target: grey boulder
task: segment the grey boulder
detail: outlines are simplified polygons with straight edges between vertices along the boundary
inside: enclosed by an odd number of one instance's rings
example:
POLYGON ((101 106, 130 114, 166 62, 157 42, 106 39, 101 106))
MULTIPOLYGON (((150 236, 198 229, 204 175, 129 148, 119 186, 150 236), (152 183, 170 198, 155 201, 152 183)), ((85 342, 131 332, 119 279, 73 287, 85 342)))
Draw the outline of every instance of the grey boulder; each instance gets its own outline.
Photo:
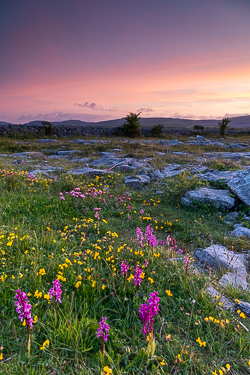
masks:
POLYGON ((206 187, 194 190, 187 192, 185 196, 181 200, 182 204, 189 206, 193 206, 193 202, 196 203, 202 203, 211 204, 215 206, 216 208, 220 208, 225 210, 230 209, 234 206, 235 202, 235 199, 229 196, 229 191, 227 190, 218 190, 206 188, 204 188, 206 187))
POLYGON ((246 228, 247 227, 240 226, 233 230, 233 233, 232 231, 231 236, 238 237, 242 236, 250 239, 250 229, 246 228))
POLYGON ((237 176, 228 182, 228 186, 231 191, 245 204, 250 207, 250 171, 241 171, 237 176))

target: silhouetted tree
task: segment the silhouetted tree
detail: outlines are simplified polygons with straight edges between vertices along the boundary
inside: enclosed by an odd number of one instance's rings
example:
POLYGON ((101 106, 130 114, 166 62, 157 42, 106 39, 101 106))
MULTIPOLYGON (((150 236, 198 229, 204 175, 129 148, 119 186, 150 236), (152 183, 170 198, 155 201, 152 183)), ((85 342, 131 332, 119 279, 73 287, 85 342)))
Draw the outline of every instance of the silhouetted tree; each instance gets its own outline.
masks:
POLYGON ((141 130, 140 117, 139 117, 141 112, 137 114, 135 113, 130 112, 125 118, 125 122, 121 127, 124 134, 125 135, 131 137, 133 137, 141 135, 141 130))
POLYGON ((228 120, 230 119, 226 117, 222 119, 221 122, 218 123, 219 128, 220 132, 220 135, 224 138, 225 138, 225 134, 228 124, 232 121, 228 120))

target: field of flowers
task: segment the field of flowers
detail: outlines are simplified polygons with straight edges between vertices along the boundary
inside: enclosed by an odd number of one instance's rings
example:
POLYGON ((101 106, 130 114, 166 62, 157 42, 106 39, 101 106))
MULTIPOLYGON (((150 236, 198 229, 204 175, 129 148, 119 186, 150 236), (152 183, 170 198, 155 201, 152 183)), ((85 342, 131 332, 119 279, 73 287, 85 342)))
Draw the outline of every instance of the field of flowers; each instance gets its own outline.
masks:
MULTIPOLYGON (((156 196, 147 191, 137 192, 123 185, 123 176, 118 173, 111 173, 91 179, 80 176, 63 175, 58 178, 35 177, 27 172, 14 170, 10 167, 1 170, 0 185, 0 254, 0 374, 128 374, 250 374, 250 326, 248 318, 242 313, 235 314, 224 309, 221 300, 213 301, 205 291, 208 284, 216 284, 217 276, 196 271, 192 251, 201 241, 209 243, 213 235, 209 220, 223 233, 223 225, 220 218, 204 208, 197 212, 190 208, 184 208, 166 196, 156 196), (204 214, 208 220, 205 227, 204 214)), ((231 297, 240 299, 243 295, 239 292, 231 291, 231 297)))

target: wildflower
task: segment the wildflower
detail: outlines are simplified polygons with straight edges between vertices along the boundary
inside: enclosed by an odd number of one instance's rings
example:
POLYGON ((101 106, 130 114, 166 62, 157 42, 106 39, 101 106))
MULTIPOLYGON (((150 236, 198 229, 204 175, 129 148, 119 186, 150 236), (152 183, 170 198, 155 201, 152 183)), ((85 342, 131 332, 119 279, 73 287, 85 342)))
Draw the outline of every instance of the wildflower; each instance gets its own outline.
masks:
POLYGON ((166 365, 166 364, 164 360, 164 359, 160 362, 160 366, 161 364, 162 366, 166 365))
POLYGON ((113 374, 112 369, 111 369, 107 366, 106 366, 103 368, 104 372, 101 372, 101 375, 112 375, 113 374))
POLYGON ((137 227, 136 231, 137 237, 137 241, 139 241, 139 245, 138 248, 141 247, 143 247, 143 242, 144 236, 143 238, 143 233, 139 227, 137 227))
POLYGON ((40 350, 45 350, 46 346, 47 346, 51 343, 49 342, 51 341, 47 340, 43 343, 42 347, 40 347, 40 350))
POLYGON ((165 292, 166 292, 168 296, 173 296, 173 295, 170 290, 166 290, 165 292))
POLYGON ((142 281, 142 280, 141 276, 143 272, 142 269, 139 269, 141 268, 137 265, 135 270, 134 281, 133 283, 139 288, 142 281))
POLYGON ((190 257, 188 253, 187 253, 184 258, 184 270, 187 276, 188 269, 190 268, 190 265, 191 261, 189 257, 190 257))
POLYGON ((126 263, 125 259, 121 264, 121 272, 124 277, 126 277, 128 271, 130 266, 126 264, 126 263))
POLYGON ((205 347, 206 346, 206 342, 201 341, 200 337, 197 337, 199 338, 195 341, 199 343, 200 347, 204 346, 205 347))
POLYGON ((62 294, 61 286, 60 282, 56 279, 56 280, 52 282, 53 286, 49 291, 50 292, 48 292, 51 299, 54 297, 55 297, 55 302, 57 302, 62 303, 61 298, 61 292, 62 294))
POLYGON ((148 277, 148 280, 152 283, 150 284, 154 283, 154 281, 151 277, 148 277))
POLYGON ((30 356, 30 348, 31 344, 30 337, 30 328, 33 327, 32 322, 33 324, 33 320, 31 315, 31 311, 32 307, 27 298, 26 294, 19 289, 15 291, 16 293, 15 297, 14 298, 18 300, 16 301, 15 302, 16 310, 19 315, 18 317, 23 323, 25 320, 25 325, 27 325, 27 345, 28 359, 30 356))
POLYGON ((32 327, 33 320, 31 316, 31 311, 32 307, 27 298, 26 294, 20 291, 22 290, 19 289, 14 292, 16 292, 16 296, 14 298, 18 300, 16 302, 15 300, 16 312, 20 314, 18 317, 21 321, 22 323, 25 318, 27 326, 32 327))
POLYGON ((145 264, 144 262, 144 267, 147 268, 148 264, 149 264, 147 260, 147 259, 144 260, 145 264))
POLYGON ((102 290, 103 290, 107 287, 105 285, 102 285, 102 290))
POLYGON ((153 229, 150 225, 146 227, 145 238, 147 243, 150 247, 154 247, 158 245, 158 242, 155 236, 154 234, 153 236, 153 229))
POLYGON ((230 367, 231 368, 229 364, 226 364, 226 367, 227 371, 230 371, 230 367))
POLYGON ((39 274, 43 276, 44 275, 46 274, 45 269, 43 268, 39 270, 39 274))
POLYGON ((106 319, 108 318, 102 317, 102 319, 99 323, 99 328, 97 330, 97 338, 102 338, 103 342, 103 351, 105 351, 105 341, 106 343, 109 335, 110 326, 106 323, 106 319))
POLYGON ((167 342, 168 341, 171 340, 171 336, 172 338, 171 334, 168 334, 166 337, 167 342))
POLYGON ((159 312, 159 302, 160 298, 158 296, 158 292, 151 292, 148 300, 146 304, 141 304, 141 307, 139 308, 139 312, 138 316, 141 318, 144 325, 142 331, 145 335, 146 335, 150 334, 153 329, 153 324, 155 315, 159 312))
POLYGON ((76 288, 79 288, 81 284, 81 281, 78 281, 75 285, 76 288))

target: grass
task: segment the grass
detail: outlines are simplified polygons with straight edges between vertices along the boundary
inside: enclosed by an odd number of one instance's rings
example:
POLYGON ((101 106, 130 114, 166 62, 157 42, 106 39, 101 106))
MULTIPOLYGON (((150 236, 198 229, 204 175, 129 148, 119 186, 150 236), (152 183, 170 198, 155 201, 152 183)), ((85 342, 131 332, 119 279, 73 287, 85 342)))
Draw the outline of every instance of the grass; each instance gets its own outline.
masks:
MULTIPOLYGON (((115 374, 212 374, 230 364, 229 374, 250 374, 248 362, 250 358, 249 333, 246 329, 250 329, 249 319, 225 310, 218 299, 214 301, 205 291, 208 285, 212 285, 229 298, 250 301, 249 293, 229 288, 223 289, 217 284, 221 273, 194 272, 194 260, 186 275, 184 271, 183 254, 193 254, 196 248, 204 248, 213 243, 219 243, 235 251, 249 250, 249 241, 229 237, 231 227, 223 223, 223 214, 206 205, 195 208, 181 207, 180 198, 185 192, 189 182, 184 174, 166 182, 168 186, 160 185, 165 194, 157 195, 153 192, 160 188, 157 184, 143 191, 136 191, 124 185, 124 173, 111 173, 98 178, 66 175, 66 171, 76 165, 70 161, 50 160, 49 164, 62 165, 66 168, 64 172, 58 172, 55 179, 41 176, 31 180, 28 171, 44 159, 39 158, 15 167, 2 159, 1 170, 5 169, 0 178, 0 251, 1 255, 0 272, 0 374, 106 374, 107 367, 115 374), (155 291, 159 292, 160 308, 153 325, 156 348, 154 355, 147 356, 148 340, 142 332, 142 321, 138 316, 140 305, 147 301, 150 293, 155 291), (31 354, 29 359, 26 350, 26 327, 22 325, 15 310, 14 301, 15 291, 19 288, 26 293, 32 306, 32 317, 37 317, 31 333, 31 354), (177 240, 177 246, 183 250, 182 260, 171 261, 172 253, 166 244, 160 244, 152 250, 146 245, 139 250, 136 238, 136 228, 140 227, 144 233, 148 224, 152 227, 159 243, 169 235, 177 240), (62 303, 57 306, 55 318, 55 303, 44 298, 56 277, 62 285, 62 303), (102 317, 106 317, 110 332, 104 353, 101 339, 97 338, 96 332, 102 317), (142 270, 145 274, 138 291, 130 277, 138 263, 142 269, 146 259, 150 263, 142 270), (125 258, 130 267, 125 283, 119 267, 125 258), (85 198, 72 197, 70 192, 78 187, 85 198), (95 209, 101 208, 99 220, 95 216, 95 209), (39 349, 47 339, 49 343, 44 350, 39 349), (103 192, 94 195, 94 189, 103 192), (199 344, 198 337, 205 345, 199 344), (61 200, 60 192, 66 200, 61 200)), ((137 157, 156 156, 155 151, 166 151, 166 147, 133 145, 122 143, 115 139, 108 145, 79 146, 64 140, 55 145, 42 145, 30 140, 28 148, 24 149, 12 139, 4 139, 0 144, 1 152, 38 151, 42 149, 59 150, 63 146, 81 150, 83 156, 99 157, 98 152, 122 146, 123 153, 132 153, 137 157)), ((157 162, 160 168, 172 154, 167 154, 165 159, 158 157, 157 162)), ((196 150, 196 154, 202 154, 204 147, 196 150)), ((246 208, 242 206, 240 210, 244 213, 246 208)))

